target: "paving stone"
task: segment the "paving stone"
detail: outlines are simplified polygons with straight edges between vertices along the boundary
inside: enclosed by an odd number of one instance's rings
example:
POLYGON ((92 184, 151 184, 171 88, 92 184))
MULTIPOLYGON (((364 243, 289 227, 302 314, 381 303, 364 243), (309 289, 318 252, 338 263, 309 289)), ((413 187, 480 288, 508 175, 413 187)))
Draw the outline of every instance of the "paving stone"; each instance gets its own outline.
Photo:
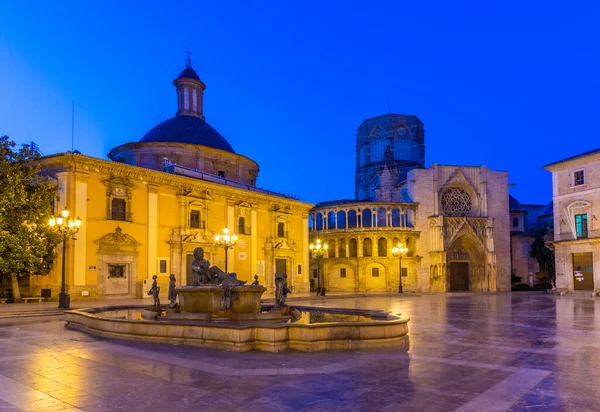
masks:
POLYGON ((400 411, 599 411, 600 406, 600 307, 592 298, 552 296, 534 293, 507 294, 415 295, 325 299, 318 301, 320 305, 384 310, 409 316, 408 351, 392 348, 378 350, 268 353, 260 352, 236 353, 183 346, 99 338, 65 328, 62 319, 53 317, 22 325, 0 323, 0 411, 149 411, 201 410, 206 411, 400 411))

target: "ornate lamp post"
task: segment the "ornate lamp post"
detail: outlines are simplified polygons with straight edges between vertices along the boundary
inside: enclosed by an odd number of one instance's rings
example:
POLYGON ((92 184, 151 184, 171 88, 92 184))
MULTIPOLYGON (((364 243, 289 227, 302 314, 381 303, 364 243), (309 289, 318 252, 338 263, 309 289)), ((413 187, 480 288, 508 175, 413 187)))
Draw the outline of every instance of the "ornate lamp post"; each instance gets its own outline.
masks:
POLYGON ((74 235, 78 232, 81 225, 81 221, 79 217, 72 219, 69 215, 69 210, 65 207, 59 216, 50 218, 48 223, 52 228, 56 227, 57 231, 63 236, 62 261, 62 267, 61 290, 59 297, 59 304, 58 308, 63 309, 69 309, 70 305, 70 297, 66 292, 65 259, 66 261, 66 244, 67 238, 74 235))
POLYGON ((402 243, 398 243, 397 247, 393 247, 392 250, 393 256, 398 256, 399 258, 399 282, 398 293, 401 294, 403 293, 402 276, 402 256, 406 254, 408 252, 408 248, 403 245, 402 243))
POLYGON ((214 239, 218 247, 225 248, 225 273, 228 273, 228 250, 236 245, 238 239, 237 235, 233 234, 230 235, 228 228, 223 228, 223 234, 219 235, 215 235, 214 239))
POLYGON ((325 252, 328 248, 328 244, 322 244, 320 239, 316 239, 315 243, 310 242, 309 248, 313 256, 317 258, 317 277, 318 281, 317 296, 322 295, 320 296, 325 296, 325 289, 322 284, 321 267, 321 260, 325 252))

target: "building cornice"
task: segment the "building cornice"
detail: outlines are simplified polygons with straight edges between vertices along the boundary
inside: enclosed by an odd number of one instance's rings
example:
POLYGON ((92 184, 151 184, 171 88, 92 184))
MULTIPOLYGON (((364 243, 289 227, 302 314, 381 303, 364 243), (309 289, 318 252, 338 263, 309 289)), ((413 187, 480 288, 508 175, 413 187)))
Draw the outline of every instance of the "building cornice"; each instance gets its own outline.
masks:
POLYGON ((67 153, 61 153, 42 157, 40 161, 42 168, 51 173, 68 172, 95 173, 112 176, 117 176, 151 185, 166 186, 179 190, 186 189, 200 193, 208 192, 212 195, 219 195, 231 200, 245 200, 246 202, 268 204, 272 207, 276 205, 280 207, 288 207, 293 210, 305 212, 314 206, 313 204, 278 196, 274 194, 263 194, 242 189, 235 188, 187 177, 176 175, 132 165, 105 160, 79 154, 67 153))

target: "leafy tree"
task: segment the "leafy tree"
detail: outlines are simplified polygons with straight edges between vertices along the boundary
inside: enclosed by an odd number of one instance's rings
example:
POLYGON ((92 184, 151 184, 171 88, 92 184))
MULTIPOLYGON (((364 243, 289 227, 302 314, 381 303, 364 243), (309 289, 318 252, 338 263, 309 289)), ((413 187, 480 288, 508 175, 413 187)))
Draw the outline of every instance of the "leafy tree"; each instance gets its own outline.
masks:
POLYGON ((58 198, 58 189, 48 178, 40 175, 39 154, 33 146, 24 146, 20 149, 15 149, 15 142, 9 140, 8 136, 1 136, 0 141, 0 277, 11 279, 13 292, 16 302, 21 301, 18 279, 34 274, 48 274, 55 255, 55 248, 62 239, 47 223, 53 212, 51 203, 58 198))
POLYGON ((555 285, 555 262, 554 251, 547 247, 544 238, 545 231, 539 229, 536 233, 535 241, 532 244, 530 252, 530 256, 538 262, 541 274, 550 284, 553 288, 555 285))

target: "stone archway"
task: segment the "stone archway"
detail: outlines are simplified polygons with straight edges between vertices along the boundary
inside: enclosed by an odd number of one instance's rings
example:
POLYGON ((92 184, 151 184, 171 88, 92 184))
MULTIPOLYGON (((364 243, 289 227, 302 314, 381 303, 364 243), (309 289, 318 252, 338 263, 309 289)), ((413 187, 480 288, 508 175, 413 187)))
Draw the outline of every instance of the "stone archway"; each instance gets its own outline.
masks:
POLYGON ((486 270, 486 254, 484 246, 479 239, 467 233, 456 238, 449 247, 446 253, 447 276, 446 281, 447 291, 483 291, 489 289, 488 280, 486 270))

